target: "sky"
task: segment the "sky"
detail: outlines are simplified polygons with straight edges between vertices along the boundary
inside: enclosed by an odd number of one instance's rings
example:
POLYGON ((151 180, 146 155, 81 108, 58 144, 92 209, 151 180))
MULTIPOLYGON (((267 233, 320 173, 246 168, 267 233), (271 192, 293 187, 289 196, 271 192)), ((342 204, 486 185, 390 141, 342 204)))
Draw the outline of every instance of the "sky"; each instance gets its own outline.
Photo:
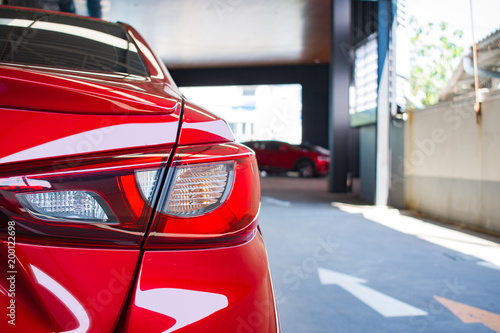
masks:
POLYGON ((445 22, 449 24, 450 31, 461 30, 465 32, 462 41, 464 49, 468 49, 472 44, 471 13, 470 1, 472 3, 474 26, 474 36, 476 41, 481 40, 492 32, 500 29, 500 0, 407 0, 407 7, 408 17, 415 17, 419 23, 424 24, 430 22, 436 23, 445 22))

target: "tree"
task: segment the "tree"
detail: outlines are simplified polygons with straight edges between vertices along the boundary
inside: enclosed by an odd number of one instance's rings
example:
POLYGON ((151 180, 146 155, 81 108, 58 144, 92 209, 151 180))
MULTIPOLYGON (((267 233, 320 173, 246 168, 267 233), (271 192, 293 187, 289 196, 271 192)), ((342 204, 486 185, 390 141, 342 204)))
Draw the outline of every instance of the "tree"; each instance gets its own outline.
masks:
POLYGON ((454 41, 459 41, 463 35, 463 31, 459 30, 450 32, 447 23, 442 22, 438 25, 431 23, 421 26, 413 16, 410 20, 411 52, 410 84, 412 91, 412 95, 424 105, 432 105, 439 102, 438 95, 440 91, 444 88, 458 62, 463 56, 464 52, 463 47, 458 46, 454 41))

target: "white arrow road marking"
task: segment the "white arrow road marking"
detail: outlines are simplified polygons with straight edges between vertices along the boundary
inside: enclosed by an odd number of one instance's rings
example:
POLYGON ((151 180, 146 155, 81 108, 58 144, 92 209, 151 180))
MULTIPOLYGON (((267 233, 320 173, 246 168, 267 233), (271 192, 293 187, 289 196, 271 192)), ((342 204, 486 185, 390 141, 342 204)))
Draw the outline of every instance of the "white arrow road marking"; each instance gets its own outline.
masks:
POLYGON ((86 333, 90 325, 90 320, 85 310, 81 304, 73 295, 56 281, 48 275, 36 267, 30 264, 36 279, 39 284, 43 286, 55 295, 73 314, 79 323, 78 327, 72 330, 63 332, 61 333, 86 333))
POLYGON ((379 313, 385 317, 419 316, 423 316, 428 315, 428 313, 370 288, 361 284, 368 282, 367 280, 326 269, 320 267, 318 270, 320 280, 322 285, 333 284, 337 284, 379 313))
POLYGON ((173 288, 160 288, 143 291, 138 287, 136 293, 136 297, 135 304, 140 307, 174 318, 176 321, 175 325, 162 333, 169 333, 198 321, 228 306, 228 298, 224 295, 220 294, 173 288))
POLYGON ((271 204, 284 207, 288 207, 291 206, 291 202, 287 201, 280 200, 272 197, 262 196, 261 199, 261 201, 271 204))

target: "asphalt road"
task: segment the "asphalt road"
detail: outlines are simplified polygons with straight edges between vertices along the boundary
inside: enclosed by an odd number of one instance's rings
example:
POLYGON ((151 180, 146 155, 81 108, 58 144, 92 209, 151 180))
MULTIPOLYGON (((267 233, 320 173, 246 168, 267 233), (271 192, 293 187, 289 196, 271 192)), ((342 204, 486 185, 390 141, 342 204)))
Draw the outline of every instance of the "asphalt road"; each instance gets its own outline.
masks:
POLYGON ((485 240, 397 214, 390 210, 381 212, 369 207, 358 206, 354 197, 328 194, 323 180, 289 179, 282 177, 267 177, 262 179, 262 207, 260 223, 268 251, 283 333, 389 332, 500 332, 500 246, 497 239, 485 240), (331 204, 340 201, 349 201, 355 205, 331 204))

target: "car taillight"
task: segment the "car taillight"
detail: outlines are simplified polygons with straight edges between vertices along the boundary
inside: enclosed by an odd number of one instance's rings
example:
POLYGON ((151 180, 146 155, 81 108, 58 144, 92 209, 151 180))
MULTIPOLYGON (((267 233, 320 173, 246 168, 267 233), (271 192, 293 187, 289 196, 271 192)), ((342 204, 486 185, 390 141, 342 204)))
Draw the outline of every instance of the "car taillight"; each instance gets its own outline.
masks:
POLYGON ((171 185, 168 191, 167 198, 162 210, 163 213, 174 216, 184 216, 191 217, 198 216, 213 210, 222 204, 225 200, 231 188, 234 175, 234 162, 223 163, 192 165, 175 167, 172 174, 171 185))
POLYGON ((135 172, 137 182, 139 185, 142 193, 144 197, 148 202, 151 201, 153 193, 155 186, 158 181, 158 177, 159 169, 154 170, 138 171, 135 172))
POLYGON ((256 161, 252 151, 241 145, 230 143, 214 145, 178 147, 167 173, 167 165, 170 149, 118 155, 105 155, 83 158, 75 161, 55 160, 48 162, 33 162, 14 168, 0 167, 0 230, 6 228, 9 221, 16 221, 16 239, 54 244, 62 243, 72 245, 136 247, 142 244, 146 230, 151 223, 145 244, 146 248, 183 248, 223 246, 243 242, 254 234, 260 205, 260 188, 256 161))
POLYGON ((252 236, 257 224, 257 218, 260 207, 260 186, 258 169, 253 152, 244 146, 236 144, 222 144, 218 145, 180 147, 177 151, 168 174, 167 181, 169 186, 165 188, 153 221, 151 230, 146 241, 146 248, 175 248, 223 246, 242 242, 252 236))
POLYGON ((170 148, 159 151, 150 151, 117 155, 102 155, 71 160, 61 159, 27 163, 13 167, 3 166, 0 170, 0 230, 4 228, 10 220, 16 222, 16 239, 55 244, 61 243, 79 245, 136 247, 140 245, 153 211, 151 203, 156 185, 160 177, 160 171, 166 167, 170 148))
POLYGON ((330 157, 328 156, 322 155, 318 155, 317 157, 318 161, 326 162, 330 162, 330 157))
POLYGON ((92 222, 112 224, 119 223, 107 204, 98 194, 90 191, 67 191, 38 192, 25 194, 16 194, 17 199, 26 210, 31 215, 40 219, 59 221, 90 223, 92 222))

